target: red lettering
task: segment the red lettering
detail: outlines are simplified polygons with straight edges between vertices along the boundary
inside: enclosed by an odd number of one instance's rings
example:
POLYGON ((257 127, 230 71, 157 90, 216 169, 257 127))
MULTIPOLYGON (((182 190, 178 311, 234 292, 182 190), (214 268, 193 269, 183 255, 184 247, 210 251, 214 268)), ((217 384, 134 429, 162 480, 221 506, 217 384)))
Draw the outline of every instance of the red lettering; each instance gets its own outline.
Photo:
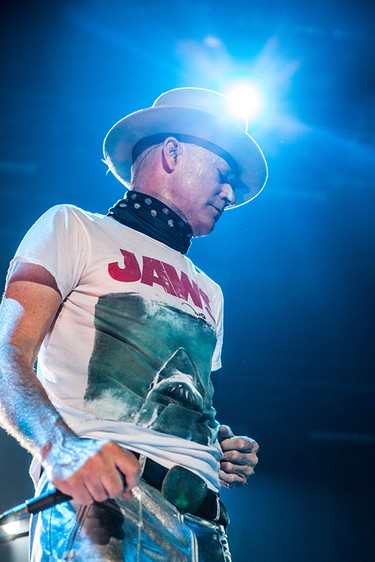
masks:
POLYGON ((165 270, 177 296, 187 301, 189 296, 190 295, 195 305, 202 309, 202 302, 197 283, 193 281, 191 283, 185 272, 181 272, 181 280, 178 276, 177 272, 175 268, 169 264, 163 262, 165 270))
POLYGON ((215 323, 215 319, 212 313, 210 300, 208 296, 198 285, 194 280, 190 280, 186 273, 182 271, 180 277, 175 268, 169 264, 147 256, 143 256, 143 264, 142 271, 135 255, 135 254, 126 250, 120 249, 123 259, 123 266, 115 262, 109 264, 108 269, 109 275, 114 279, 121 282, 133 282, 138 281, 149 286, 156 284, 161 286, 167 293, 182 299, 188 301, 190 297, 195 306, 206 311, 215 323))
POLYGON ((138 281, 141 277, 141 271, 135 255, 132 253, 122 249, 120 249, 123 256, 124 266, 120 267, 118 263, 115 262, 108 265, 108 271, 110 276, 114 279, 118 281, 125 282, 131 282, 138 281))
POLYGON ((161 261, 148 257, 143 257, 143 271, 141 281, 141 283, 151 286, 155 283, 162 286, 165 291, 170 294, 176 296, 176 293, 172 284, 171 283, 165 270, 164 265, 161 261))

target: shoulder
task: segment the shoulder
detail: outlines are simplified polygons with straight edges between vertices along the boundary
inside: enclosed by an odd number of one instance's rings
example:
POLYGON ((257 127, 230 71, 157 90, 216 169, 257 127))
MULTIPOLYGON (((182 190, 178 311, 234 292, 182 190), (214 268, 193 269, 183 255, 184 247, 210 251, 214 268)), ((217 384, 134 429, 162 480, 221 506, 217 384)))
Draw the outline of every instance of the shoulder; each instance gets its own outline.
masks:
MULTIPOLYGON (((191 260, 189 260, 194 270, 198 276, 199 276, 209 284, 216 290, 221 293, 221 288, 219 284, 208 275, 200 268, 194 264, 191 260)), ((188 259, 190 258, 185 258, 188 259)))
POLYGON ((43 215, 56 216, 67 216, 65 217, 74 216, 91 220, 100 219, 104 216, 101 214, 85 210, 73 204, 64 203, 62 204, 58 204, 48 209, 43 215))
POLYGON ((66 229, 71 227, 75 224, 88 224, 102 220, 104 216, 98 213, 87 211, 73 204, 59 204, 50 208, 38 219, 37 223, 51 223, 66 229))

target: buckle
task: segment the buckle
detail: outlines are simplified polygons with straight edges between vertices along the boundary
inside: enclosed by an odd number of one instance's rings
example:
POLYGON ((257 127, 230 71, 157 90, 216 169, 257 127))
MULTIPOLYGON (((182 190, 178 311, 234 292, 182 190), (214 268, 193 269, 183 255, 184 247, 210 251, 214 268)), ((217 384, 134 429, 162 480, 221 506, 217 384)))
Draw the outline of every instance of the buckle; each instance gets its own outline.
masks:
POLYGON ((199 510, 207 494, 207 485, 202 478, 183 467, 177 465, 169 469, 163 481, 161 488, 162 495, 171 503, 181 511, 187 513, 196 514, 199 510))

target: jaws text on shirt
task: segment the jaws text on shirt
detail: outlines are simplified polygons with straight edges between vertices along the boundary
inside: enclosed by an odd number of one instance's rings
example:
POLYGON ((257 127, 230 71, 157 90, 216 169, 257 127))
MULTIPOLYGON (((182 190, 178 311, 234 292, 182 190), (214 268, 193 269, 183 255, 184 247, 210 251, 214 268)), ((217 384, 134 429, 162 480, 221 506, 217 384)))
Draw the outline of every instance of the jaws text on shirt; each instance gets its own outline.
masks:
POLYGON ((185 272, 181 272, 180 277, 174 266, 165 262, 146 256, 142 256, 142 264, 139 263, 134 253, 120 248, 123 259, 123 265, 115 262, 108 265, 108 271, 110 276, 114 279, 121 282, 140 282, 146 285, 152 286, 156 284, 160 285, 164 290, 167 293, 188 302, 189 296, 196 307, 206 311, 215 323, 215 319, 210 308, 210 300, 208 296, 198 285, 194 280, 190 280, 185 272))

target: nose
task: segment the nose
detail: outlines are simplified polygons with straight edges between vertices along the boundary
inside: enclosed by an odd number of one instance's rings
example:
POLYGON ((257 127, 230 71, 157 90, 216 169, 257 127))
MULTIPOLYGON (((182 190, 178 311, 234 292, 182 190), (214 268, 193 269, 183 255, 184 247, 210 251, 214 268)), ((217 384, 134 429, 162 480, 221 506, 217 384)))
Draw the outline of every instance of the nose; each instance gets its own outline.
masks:
POLYGON ((221 190, 220 197, 222 199, 226 202, 226 206, 232 206, 235 204, 236 200, 235 192, 230 183, 224 183, 221 190))

